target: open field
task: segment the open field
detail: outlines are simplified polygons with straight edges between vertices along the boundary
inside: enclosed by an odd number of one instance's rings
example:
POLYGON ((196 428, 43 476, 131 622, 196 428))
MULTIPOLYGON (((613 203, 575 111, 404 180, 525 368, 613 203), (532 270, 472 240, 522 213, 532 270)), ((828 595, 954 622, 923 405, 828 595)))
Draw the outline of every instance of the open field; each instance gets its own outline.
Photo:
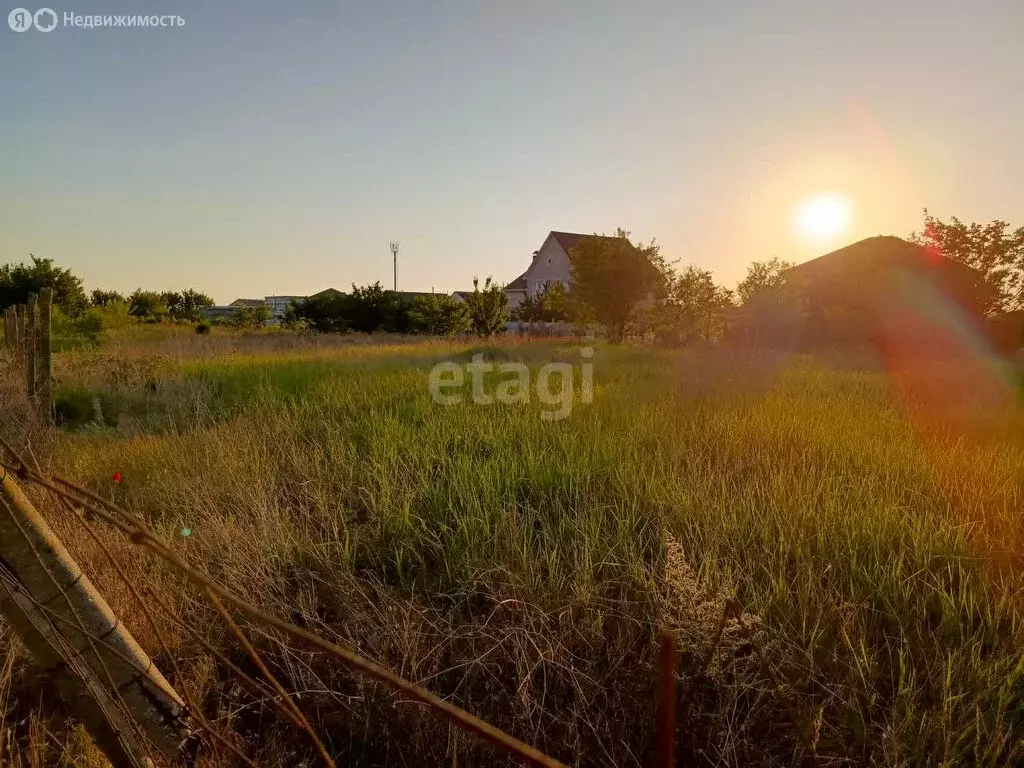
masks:
MULTIPOLYGON (((183 555, 262 607, 359 650, 571 765, 631 766, 651 759, 658 631, 676 631, 681 649, 680 758, 688 765, 799 765, 813 743, 820 765, 1014 765, 1024 761, 1024 423, 1016 380, 995 364, 968 372, 939 364, 916 369, 767 353, 671 351, 596 346, 594 400, 560 421, 542 420, 543 404, 438 406, 428 393, 428 370, 438 360, 468 361, 474 350, 499 361, 579 363, 579 347, 556 340, 481 346, 393 339, 373 343, 282 334, 250 337, 185 335, 111 340, 101 349, 57 356, 58 406, 66 428, 46 434, 21 414, 13 382, 6 382, 0 423, 48 468, 72 476, 144 517, 183 555), (714 645, 724 608, 732 596, 745 612, 714 645), (759 664, 754 647, 762 647, 780 689, 759 664)), ((262 633, 255 637, 343 765, 491 764, 495 755, 426 712, 318 657, 262 633)), ((307 755, 306 741, 239 690, 182 626, 158 617, 180 676, 126 591, 72 516, 48 506, 57 526, 136 636, 174 683, 202 700, 219 727, 236 729, 261 765, 298 765, 307 755)), ((83 740, 39 701, 46 682, 31 677, 7 632, 7 665, 0 659, 0 759, 19 765, 100 765, 83 740)), ((232 648, 211 609, 156 561, 119 540, 112 547, 137 582, 152 588, 211 643, 232 648)), ((206 756, 202 765, 229 765, 229 759, 206 756)))

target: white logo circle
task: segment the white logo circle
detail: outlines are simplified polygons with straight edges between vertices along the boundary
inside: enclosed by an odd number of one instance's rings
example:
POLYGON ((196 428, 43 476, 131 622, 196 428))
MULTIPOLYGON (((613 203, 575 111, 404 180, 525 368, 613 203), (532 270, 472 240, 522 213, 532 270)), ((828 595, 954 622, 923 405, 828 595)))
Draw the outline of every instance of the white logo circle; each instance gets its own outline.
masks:
POLYGON ((33 15, 33 22, 36 29, 42 32, 48 32, 53 30, 57 25, 57 16, 53 9, 47 8, 41 8, 33 15))
POLYGON ((16 32, 23 32, 31 28, 33 19, 33 14, 28 10, 24 8, 15 8, 8 14, 8 23, 10 28, 16 32))

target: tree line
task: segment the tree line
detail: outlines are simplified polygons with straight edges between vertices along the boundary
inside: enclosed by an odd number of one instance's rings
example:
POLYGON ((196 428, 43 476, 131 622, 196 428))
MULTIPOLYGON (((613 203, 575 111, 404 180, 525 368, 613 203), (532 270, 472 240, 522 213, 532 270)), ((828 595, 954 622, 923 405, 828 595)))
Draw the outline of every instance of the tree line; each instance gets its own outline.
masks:
MULTIPOLYGON (((326 332, 413 333, 448 336, 472 333, 486 338, 501 331, 510 318, 530 327, 537 323, 570 323, 580 327, 601 327, 612 342, 638 335, 672 347, 722 339, 737 308, 785 301, 786 272, 794 265, 777 257, 752 263, 734 291, 716 283, 711 272, 693 264, 679 268, 665 259, 657 242, 632 243, 629 232, 619 229, 613 236, 584 238, 572 251, 569 286, 554 282, 509 311, 504 287, 488 278, 482 283, 474 277, 474 290, 458 298, 441 294, 407 295, 384 289, 379 282, 361 287, 353 285, 350 293, 326 292, 292 304, 282 321, 285 326, 326 332)), ((139 289, 127 295, 99 288, 86 295, 81 279, 49 259, 32 257, 29 263, 0 265, 0 308, 25 303, 29 294, 49 285, 58 311, 89 333, 131 322, 184 322, 202 325, 202 311, 214 301, 199 290, 153 291, 139 289)), ((925 210, 923 230, 911 234, 911 240, 978 271, 990 298, 982 312, 992 317, 1024 309, 1024 227, 1013 229, 1001 219, 984 224, 938 219, 925 210)), ((260 328, 271 319, 268 306, 239 308, 228 321, 241 328, 260 328)), ((773 320, 769 312, 758 321, 769 325, 773 320)))
POLYGON ((55 310, 53 323, 60 332, 94 337, 102 331, 121 327, 134 322, 170 322, 197 323, 201 321, 203 308, 213 306, 213 300, 203 292, 191 288, 177 291, 150 291, 139 289, 125 296, 117 291, 98 289, 86 294, 82 280, 69 269, 56 265, 52 259, 40 258, 30 254, 30 262, 0 265, 0 312, 8 307, 27 304, 29 294, 38 294, 43 287, 51 288, 55 310))
POLYGON ((326 292, 292 304, 284 315, 283 325, 293 327, 308 327, 321 332, 410 333, 450 336, 471 333, 484 337, 488 337, 503 330, 508 319, 507 302, 504 287, 488 278, 481 284, 478 278, 473 279, 474 290, 459 298, 443 294, 423 294, 412 297, 384 289, 379 282, 363 287, 353 285, 350 293, 326 292))
MULTIPOLYGON (((820 301, 807 304, 787 283, 786 274, 795 264, 776 257, 752 263, 734 291, 716 284, 710 271, 691 264, 679 269, 664 258, 656 242, 632 244, 628 233, 620 228, 613 237, 584 238, 570 253, 571 273, 568 289, 555 282, 521 303, 512 316, 528 326, 538 322, 599 323, 612 341, 620 341, 628 335, 644 337, 665 345, 680 346, 721 339, 728 333, 740 307, 750 310, 747 317, 762 325, 766 337, 785 338, 789 329, 780 327, 802 312, 812 333, 835 339, 846 333, 855 338, 866 330, 857 323, 864 318, 845 316, 836 306, 819 306, 820 301)), ((911 234, 909 240, 977 271, 981 284, 974 293, 982 303, 972 308, 998 332, 993 341, 1012 349, 1024 343, 1024 329, 1016 311, 1024 309, 1024 227, 1015 229, 999 219, 986 224, 966 223, 954 217, 945 222, 924 211, 924 229, 911 234)))

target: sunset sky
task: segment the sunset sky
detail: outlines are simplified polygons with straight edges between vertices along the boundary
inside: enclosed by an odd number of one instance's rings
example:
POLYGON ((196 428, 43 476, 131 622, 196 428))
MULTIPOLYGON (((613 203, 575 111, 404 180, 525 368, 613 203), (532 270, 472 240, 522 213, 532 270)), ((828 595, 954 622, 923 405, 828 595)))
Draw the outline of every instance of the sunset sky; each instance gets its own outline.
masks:
MULTIPOLYGON (((712 269, 719 281, 733 287, 749 262, 777 255, 798 261, 874 233, 905 235, 920 225, 923 206, 942 216, 1024 223, 1024 6, 1015 0, 860 0, 689 2, 491 1, 289 3, 168 1, 146 12, 182 15, 182 28, 0 31, 0 263, 27 259, 29 251, 72 267, 90 288, 201 288, 223 303, 243 295, 298 294, 391 278, 390 240, 401 240, 399 287, 406 290, 465 290, 476 273, 508 282, 521 273, 549 230, 608 231, 622 225, 644 241, 656 237, 668 258, 712 269), (851 225, 834 243, 808 241, 793 224, 796 208, 817 194, 841 195, 852 204, 851 225)), ((142 3, 97 1, 56 12, 115 14, 142 12, 142 3)))

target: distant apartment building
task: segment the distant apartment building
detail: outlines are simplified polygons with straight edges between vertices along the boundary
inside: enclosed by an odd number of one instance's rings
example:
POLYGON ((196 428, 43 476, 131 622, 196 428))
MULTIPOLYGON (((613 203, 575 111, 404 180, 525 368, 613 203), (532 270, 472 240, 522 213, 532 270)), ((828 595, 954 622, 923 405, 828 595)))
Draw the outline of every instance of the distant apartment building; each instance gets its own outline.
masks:
POLYGON ((264 300, 270 310, 272 322, 279 322, 284 316, 292 302, 300 302, 305 300, 307 296, 291 295, 280 295, 276 296, 267 296, 264 300))
POLYGON ((307 296, 291 295, 277 295, 256 299, 240 298, 235 300, 228 305, 222 305, 205 308, 202 313, 205 320, 230 320, 241 308, 252 308, 266 305, 270 311, 270 324, 276 324, 280 323, 292 302, 300 302, 305 300, 307 296))

